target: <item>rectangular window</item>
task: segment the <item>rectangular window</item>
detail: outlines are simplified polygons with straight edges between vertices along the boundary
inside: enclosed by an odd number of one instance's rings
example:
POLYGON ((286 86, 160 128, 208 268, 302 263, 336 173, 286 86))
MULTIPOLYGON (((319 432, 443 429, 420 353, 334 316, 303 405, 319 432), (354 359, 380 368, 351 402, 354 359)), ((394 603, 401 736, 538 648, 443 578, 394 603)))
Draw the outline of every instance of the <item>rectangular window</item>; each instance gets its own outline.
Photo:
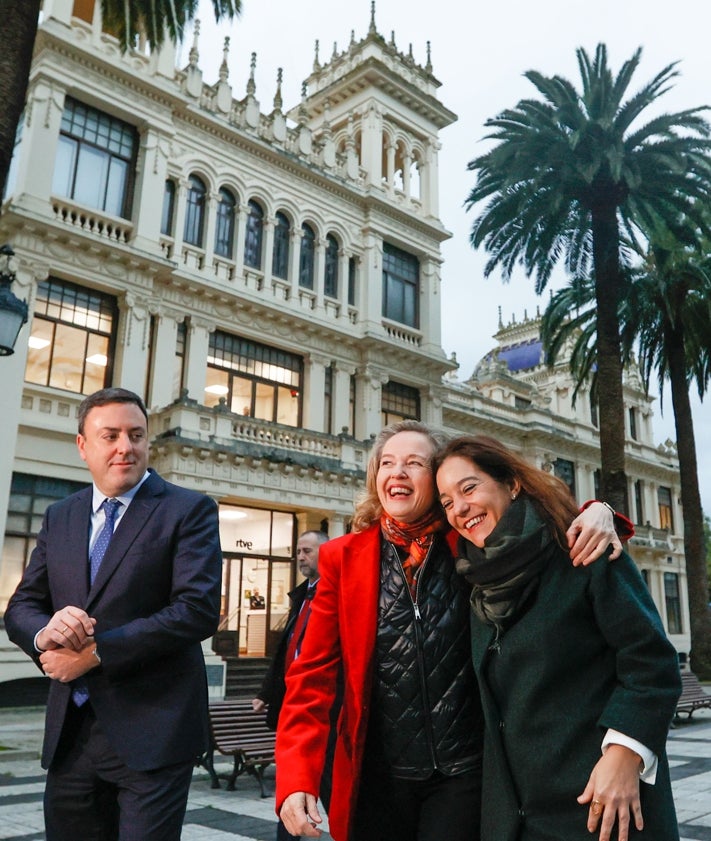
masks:
POLYGON ((35 545, 45 511, 50 504, 62 499, 87 486, 87 483, 77 482, 18 473, 14 473, 12 477, 3 551, 3 573, 6 578, 19 580, 29 560, 30 555, 35 545))
POLYGON ((396 422, 409 419, 420 420, 420 398, 419 391, 415 388, 392 381, 390 381, 383 386, 381 400, 382 421, 384 426, 396 422))
POLYGON ((590 408, 591 422, 594 427, 599 427, 598 406, 598 402, 591 392, 589 398, 590 404, 590 408))
POLYGON ((351 374, 349 386, 349 404, 350 426, 349 430, 350 435, 355 436, 356 424, 356 376, 351 374))
POLYGON ((177 328, 175 357, 173 375, 173 399, 179 399, 184 382, 185 374, 185 370, 187 339, 187 320, 177 324, 177 328))
POLYGON ((642 480, 637 480, 634 485, 635 508, 636 514, 636 523, 641 524, 645 523, 643 499, 643 484, 642 480))
POLYGON ((630 434, 631 440, 638 440, 637 423, 637 416, 635 408, 630 408, 628 412, 629 418, 630 434))
POLYGON ((679 634, 683 633, 681 614, 681 605, 679 589, 679 578, 677 573, 664 572, 664 590, 667 621, 667 629, 670 634, 679 634))
POLYGON ((563 480, 570 490, 573 496, 576 497, 575 469, 574 462, 560 458, 555 460, 554 465, 554 475, 563 480))
POLYGON ((328 433, 333 433, 332 425, 333 421, 332 412, 332 404, 333 382, 334 366, 331 364, 325 368, 324 393, 324 423, 323 430, 328 433))
POLYGON ((415 328, 419 328, 418 296, 419 288, 419 262, 416 257, 384 242, 383 247, 383 317, 415 328))
POLYGON ((673 532, 673 523, 672 500, 671 489, 666 487, 658 487, 659 524, 660 528, 664 529, 668 529, 673 532))
POLYGON ((215 406, 222 399, 233 413, 297 427, 300 423, 303 370, 303 359, 299 356, 219 331, 215 331, 210 338, 204 405, 215 406))
POLYGON ((25 375, 25 381, 87 395, 110 384, 116 322, 118 312, 115 298, 53 277, 38 284, 36 304, 32 324, 25 375))
POLYGON ((101 210, 113 215, 128 218, 130 212, 137 145, 137 133, 134 127, 67 96, 61 123, 52 189, 55 194, 68 197, 83 205, 101 210))
POLYGON ((348 263, 348 302, 349 306, 355 306, 356 292, 356 279, 357 271, 356 260, 354 257, 350 257, 348 263))

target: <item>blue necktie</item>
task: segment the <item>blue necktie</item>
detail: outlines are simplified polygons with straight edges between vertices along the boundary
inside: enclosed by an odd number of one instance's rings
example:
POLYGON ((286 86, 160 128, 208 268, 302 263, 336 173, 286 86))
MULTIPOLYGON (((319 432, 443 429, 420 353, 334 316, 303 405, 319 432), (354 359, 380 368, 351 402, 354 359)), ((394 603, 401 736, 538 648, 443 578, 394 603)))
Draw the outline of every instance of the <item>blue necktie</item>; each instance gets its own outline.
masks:
MULTIPOLYGON (((98 536, 90 555, 90 581, 92 585, 97 573, 113 534, 115 520, 119 509, 122 504, 118 499, 105 499, 100 507, 105 511, 105 521, 103 527, 98 536)), ((82 706, 89 698, 88 688, 84 679, 80 677, 74 684, 72 691, 72 698, 77 707, 82 706)))
POLYGON ((119 500, 113 499, 105 499, 101 506, 105 514, 105 522, 101 531, 98 536, 90 555, 90 581, 93 585, 97 573, 113 534, 115 520, 119 509, 122 504, 119 500))

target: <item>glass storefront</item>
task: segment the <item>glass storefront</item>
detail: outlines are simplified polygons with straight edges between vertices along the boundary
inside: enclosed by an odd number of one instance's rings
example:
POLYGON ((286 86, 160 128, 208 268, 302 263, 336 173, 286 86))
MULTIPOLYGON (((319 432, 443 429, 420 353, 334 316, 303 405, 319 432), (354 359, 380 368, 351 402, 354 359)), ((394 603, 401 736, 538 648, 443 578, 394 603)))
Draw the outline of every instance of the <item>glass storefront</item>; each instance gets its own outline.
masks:
POLYGON ((288 592, 295 586, 293 561, 296 541, 296 520, 294 514, 232 505, 220 505, 219 511, 221 543, 224 561, 220 628, 215 640, 215 651, 224 656, 259 657, 272 656, 286 622, 289 606, 288 592))

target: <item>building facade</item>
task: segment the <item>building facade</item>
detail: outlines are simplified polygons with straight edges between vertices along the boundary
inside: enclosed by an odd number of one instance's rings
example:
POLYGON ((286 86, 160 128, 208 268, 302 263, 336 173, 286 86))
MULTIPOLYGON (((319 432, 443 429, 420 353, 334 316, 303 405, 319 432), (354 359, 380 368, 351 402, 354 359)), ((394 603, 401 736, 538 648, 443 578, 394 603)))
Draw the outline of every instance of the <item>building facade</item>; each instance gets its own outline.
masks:
MULTIPOLYGON (((429 59, 421 65, 379 34, 373 16, 367 33, 322 64, 317 55, 299 104, 285 111, 278 76, 268 109, 257 98, 253 67, 242 97, 230 87, 227 40, 217 82, 203 80, 198 26, 185 68, 177 69, 172 45, 152 55, 142 46, 123 56, 92 0, 45 0, 27 98, 0 221, 0 242, 11 242, 17 256, 15 293, 30 303, 30 320, 2 367, 0 522, 5 537, 0 565, 0 612, 18 582, 48 504, 87 483, 89 477, 75 450, 76 412, 83 395, 112 384, 141 393, 150 411, 151 463, 166 479, 206 492, 218 500, 225 566, 220 651, 242 656, 264 656, 284 619, 296 573, 293 556, 297 533, 307 528, 326 528, 332 537, 345 532, 364 473, 370 442, 385 422, 412 417, 452 432, 474 429, 496 435, 567 479, 580 499, 594 497, 598 442, 594 416, 572 406, 570 376, 563 367, 551 370, 519 351, 537 342, 537 318, 503 327, 496 334, 497 346, 467 382, 459 381, 440 344, 441 243, 449 237, 438 211, 439 132, 457 118, 438 100, 438 83, 429 59)), ((675 453, 652 446, 651 405, 632 376, 628 381, 630 473, 638 532, 633 549, 680 653, 688 650, 688 621, 675 453)))

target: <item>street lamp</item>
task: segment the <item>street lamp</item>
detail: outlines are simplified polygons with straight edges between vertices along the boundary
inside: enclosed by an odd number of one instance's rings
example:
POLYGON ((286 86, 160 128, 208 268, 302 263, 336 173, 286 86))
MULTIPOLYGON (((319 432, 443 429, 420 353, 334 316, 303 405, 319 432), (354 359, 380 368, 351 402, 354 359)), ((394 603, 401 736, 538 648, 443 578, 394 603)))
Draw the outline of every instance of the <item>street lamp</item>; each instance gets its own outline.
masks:
POLYGON ((0 247, 0 356, 6 356, 14 353, 14 346, 21 328, 28 320, 28 306, 26 301, 19 300, 10 289, 17 276, 11 263, 15 252, 9 244, 5 244, 0 247))

